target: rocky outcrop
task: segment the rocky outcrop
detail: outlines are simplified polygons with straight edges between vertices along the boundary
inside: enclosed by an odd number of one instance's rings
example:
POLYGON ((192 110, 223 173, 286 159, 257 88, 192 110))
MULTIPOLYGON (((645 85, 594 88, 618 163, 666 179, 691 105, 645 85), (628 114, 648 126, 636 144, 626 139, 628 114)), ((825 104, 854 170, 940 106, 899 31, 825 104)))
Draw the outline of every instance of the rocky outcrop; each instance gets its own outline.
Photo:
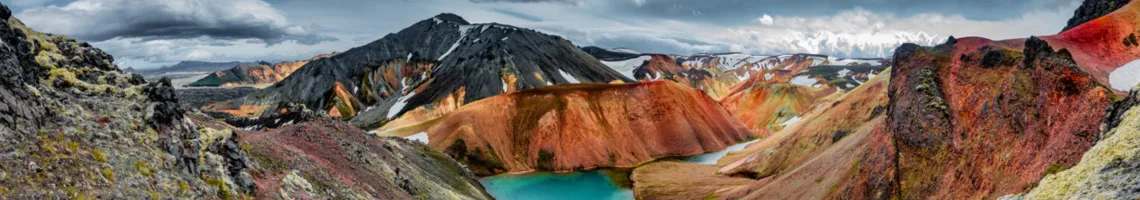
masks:
POLYGON ((308 109, 303 105, 297 104, 291 104, 284 106, 280 112, 260 117, 237 117, 229 116, 224 120, 226 123, 245 130, 251 130, 274 129, 288 125, 302 123, 320 119, 331 118, 327 114, 313 111, 308 109))
MULTIPOLYGON (((35 32, 10 15, 10 11, 0 3, 0 72, 7 77, 0 80, 0 199, 243 199, 262 194, 284 194, 259 179, 266 168, 291 170, 294 174, 285 185, 305 187, 302 175, 324 173, 303 165, 278 165, 272 162, 259 162, 246 151, 258 153, 275 150, 281 146, 257 146, 265 149, 249 149, 267 140, 297 140, 296 135, 314 133, 280 132, 247 140, 234 133, 237 128, 217 121, 201 113, 189 112, 181 103, 168 79, 148 84, 141 76, 123 73, 113 64, 113 57, 87 44, 63 36, 35 32)), ((460 164, 422 146, 405 147, 401 152, 387 154, 400 159, 399 164, 416 162, 418 166, 431 166, 441 170, 413 170, 398 172, 396 177, 413 177, 404 181, 405 189, 375 192, 395 195, 415 193, 411 196, 429 199, 457 199, 465 195, 471 199, 490 199, 460 164), (435 184, 450 183, 468 187, 447 187, 423 186, 424 181, 435 184), (454 180, 434 177, 463 177, 454 180), (437 194, 455 196, 425 196, 437 194)), ((309 184, 308 188, 317 188, 314 198, 329 198, 359 194, 368 195, 367 191, 346 191, 326 190, 323 184, 309 184)), ((360 163, 325 159, 322 163, 339 166, 364 166, 360 163)), ((381 152, 381 147, 354 150, 357 155, 381 152)), ((376 175, 367 171, 352 171, 340 177, 376 175)), ((357 143, 380 142, 361 138, 351 138, 357 143)), ((322 148, 337 146, 341 143, 321 143, 322 148)), ((279 161, 293 162, 293 158, 277 157, 279 161)), ((363 137, 362 131, 347 131, 363 137)), ((346 130, 344 124, 332 130, 346 130)))
POLYGON ((927 48, 907 44, 897 50, 890 93, 891 105, 888 111, 887 123, 898 150, 898 175, 901 198, 990 198, 1022 192, 1036 183, 1052 169, 1071 167, 1096 139, 1104 109, 1108 103, 1109 92, 1087 73, 1078 68, 1067 50, 1054 51, 1047 42, 1036 38, 1027 39, 1021 51, 1010 45, 978 38, 961 38, 956 43, 927 48), (985 67, 985 57, 995 52, 1023 58, 1021 62, 985 67))
POLYGON ((754 136, 712 99, 700 92, 671 82, 651 82, 647 83, 611 85, 601 84, 589 84, 546 87, 488 98, 465 106, 441 118, 425 130, 430 146, 440 149, 465 164, 477 174, 490 175, 507 172, 551 171, 574 171, 608 167, 629 168, 660 158, 693 155, 720 150, 754 136))
POLYGON ((225 148, 209 148, 216 145, 205 138, 210 137, 201 126, 188 122, 189 115, 180 106, 168 81, 147 84, 140 76, 122 73, 113 63, 113 58, 88 44, 61 36, 35 32, 11 16, 4 6, 0 26, 0 72, 11 78, 0 79, 0 162, 0 197, 19 199, 64 199, 215 198, 253 192, 252 183, 242 178, 246 168, 234 165, 240 163, 202 159, 220 155, 239 160, 243 157, 225 148))
POLYGON ((1085 0, 1077 9, 1069 20, 1065 28, 1063 28, 1062 32, 1066 31, 1072 28, 1108 14, 1117 10, 1130 2, 1130 0, 1085 0))
POLYGON ((1067 169, 1054 169, 1048 173, 1054 173, 1047 176, 1032 190, 1025 194, 1007 197, 1011 199, 1133 199, 1140 198, 1140 107, 1135 107, 1135 102, 1140 102, 1140 93, 1135 88, 1128 97, 1110 107, 1109 117, 1105 122, 1108 128, 1096 145, 1083 155, 1079 163, 1067 169))
MULTIPOLYGON (((1080 68, 1101 83, 1109 86, 1118 94, 1123 95, 1134 85, 1139 82, 1135 79, 1136 68, 1124 67, 1131 63, 1135 64, 1140 58, 1140 45, 1135 45, 1140 31, 1140 3, 1127 1, 1123 2, 1103 0, 1091 1, 1085 1, 1085 5, 1096 4, 1106 4, 1110 2, 1120 7, 1104 15, 1055 35, 1038 37, 1045 41, 1057 51, 1061 49, 1067 49, 1080 68)), ((1017 40, 1021 43, 1025 40, 1017 40)))
POLYGON ((188 85, 192 87, 230 87, 247 85, 270 84, 283 80, 305 64, 316 60, 330 57, 340 52, 334 52, 330 54, 324 54, 316 56, 309 60, 303 60, 274 63, 269 63, 264 61, 255 63, 242 63, 230 69, 222 71, 217 71, 188 85))
MULTIPOLYGON (((354 124, 370 129, 377 128, 409 111, 424 107, 431 109, 448 97, 460 97, 458 105, 509 92, 558 84, 589 83, 632 82, 560 37, 543 34, 536 31, 502 24, 472 24, 454 14, 442 14, 435 17, 421 21, 401 31, 360 47, 351 49, 341 54, 309 63, 283 81, 258 93, 230 102, 234 109, 244 106, 261 106, 270 107, 285 102, 301 103, 310 108, 329 110, 338 104, 332 97, 337 84, 343 85, 353 97, 361 102, 363 108, 351 118, 354 124)), ((343 102, 350 99, 338 98, 343 102)))
POLYGON ((357 199, 493 199, 484 190, 472 173, 446 155, 419 142, 393 137, 375 138, 369 136, 359 129, 343 122, 326 119, 320 119, 313 121, 265 131, 240 132, 238 140, 248 149, 249 161, 256 167, 250 170, 258 187, 256 197, 260 199, 327 199, 334 198, 357 199))

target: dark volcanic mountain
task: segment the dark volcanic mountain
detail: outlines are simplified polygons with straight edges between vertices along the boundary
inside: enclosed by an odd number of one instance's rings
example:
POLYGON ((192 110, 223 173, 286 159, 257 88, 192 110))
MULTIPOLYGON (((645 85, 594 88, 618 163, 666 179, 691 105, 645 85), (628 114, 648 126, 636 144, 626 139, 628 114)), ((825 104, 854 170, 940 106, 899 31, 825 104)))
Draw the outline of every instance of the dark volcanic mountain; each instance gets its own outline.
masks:
POLYGON ((242 63, 236 61, 230 62, 216 62, 194 61, 182 61, 172 66, 164 66, 160 68, 148 70, 144 69, 140 70, 134 70, 142 74, 146 75, 155 74, 159 74, 179 72, 208 72, 225 70, 242 63))
POLYGON ((561 37, 544 34, 536 31, 502 24, 472 24, 455 14, 441 14, 432 18, 421 21, 397 33, 391 34, 369 44, 351 49, 333 57, 311 62, 278 84, 244 98, 218 104, 208 108, 240 115, 260 115, 263 110, 274 108, 286 102, 303 103, 309 107, 329 110, 331 114, 353 119, 353 123, 365 127, 378 127, 408 111, 427 105, 432 109, 445 108, 443 112, 473 101, 508 92, 558 84, 583 83, 633 82, 600 62, 561 37))
POLYGON ((641 56, 641 54, 619 51, 593 46, 586 47, 582 47, 582 50, 595 57, 600 60, 607 61, 615 61, 632 59, 641 56))
POLYGON ((334 52, 331 54, 323 54, 315 56, 308 60, 289 61, 274 63, 265 62, 265 61, 250 63, 242 63, 229 69, 217 71, 201 79, 189 84, 189 86, 196 87, 214 87, 221 86, 225 87, 247 85, 266 84, 275 83, 284 79, 303 66, 308 63, 315 60, 331 57, 333 55, 339 54, 339 52, 334 52))

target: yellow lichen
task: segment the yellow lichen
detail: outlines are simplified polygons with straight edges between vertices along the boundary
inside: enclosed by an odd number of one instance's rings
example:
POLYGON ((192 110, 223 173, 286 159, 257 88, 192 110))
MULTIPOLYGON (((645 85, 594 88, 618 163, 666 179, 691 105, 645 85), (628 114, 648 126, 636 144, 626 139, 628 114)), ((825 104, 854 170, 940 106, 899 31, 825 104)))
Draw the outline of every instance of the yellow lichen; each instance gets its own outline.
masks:
POLYGON ((153 170, 144 162, 140 161, 136 161, 135 165, 134 165, 137 171, 138 170, 142 175, 146 176, 150 176, 153 174, 153 170))
POLYGON ((99 162, 103 163, 107 161, 107 158, 105 154, 103 154, 103 152, 97 149, 96 150, 92 150, 91 153, 94 159, 99 162))
POLYGON ((41 96, 41 92, 37 88, 30 85, 25 85, 25 88, 30 92, 34 95, 33 96, 37 97, 41 96))
POLYGON ((79 148, 79 144, 76 142, 72 141, 67 143, 67 146, 70 151, 77 151, 79 148))
POLYGON ((1108 165, 1115 160, 1124 160, 1137 157, 1140 152, 1140 118, 1136 118, 1140 113, 1140 107, 1134 107, 1125 113, 1127 117, 1121 122, 1119 126, 1107 133, 1106 137, 1086 152, 1079 163, 1071 168, 1046 177, 1031 192, 1027 194, 1026 199, 1068 199, 1073 198, 1082 193, 1101 196, 1085 197, 1081 198, 1114 199, 1111 192, 1101 191, 1097 193, 1098 188, 1090 188, 1097 180, 1093 178, 1100 173, 1100 169, 1108 165))
POLYGON ((114 180, 115 182, 115 176, 114 171, 110 168, 103 168, 101 172, 104 178, 113 182, 114 180))

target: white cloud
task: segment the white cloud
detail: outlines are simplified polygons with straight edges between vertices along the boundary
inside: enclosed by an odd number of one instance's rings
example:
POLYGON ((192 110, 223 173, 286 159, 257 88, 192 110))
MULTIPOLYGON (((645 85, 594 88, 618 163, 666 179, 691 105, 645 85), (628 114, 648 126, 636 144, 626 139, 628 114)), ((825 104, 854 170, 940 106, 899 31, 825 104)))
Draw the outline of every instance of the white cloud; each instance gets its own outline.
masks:
POLYGON ((759 18, 755 19, 762 24, 767 25, 772 25, 774 22, 773 18, 767 14, 763 14, 763 16, 759 18))
POLYGON ((620 21, 588 14, 575 14, 579 11, 553 12, 547 9, 527 14, 559 17, 549 17, 543 22, 521 22, 520 26, 534 28, 550 33, 562 35, 581 45, 596 45, 606 47, 626 47, 643 52, 677 53, 681 54, 711 52, 735 51, 758 54, 818 53, 844 57, 884 57, 892 55, 894 48, 904 43, 931 45, 944 42, 947 37, 981 36, 993 39, 1023 38, 1032 35, 1046 35, 1055 33, 1060 29, 1078 4, 1074 3, 1067 7, 1026 12, 1020 16, 1001 20, 972 20, 959 15, 924 14, 902 17, 855 8, 838 12, 832 15, 805 17, 763 15, 756 19, 757 23, 734 26, 724 26, 705 23, 659 19, 624 19, 620 21))
MULTIPOLYGON (((766 13, 757 18, 754 14, 742 15, 738 25, 645 16, 639 13, 613 9, 619 4, 625 8, 651 9, 648 0, 619 1, 601 0, 575 0, 572 6, 562 1, 539 1, 535 3, 488 1, 478 3, 462 0, 371 1, 334 4, 317 1, 284 1, 270 6, 259 0, 235 0, 249 5, 235 6, 227 0, 183 0, 180 2, 222 2, 216 5, 181 6, 166 13, 176 16, 206 16, 207 25, 223 25, 228 23, 261 24, 285 35, 317 35, 315 29, 344 40, 308 45, 289 40, 268 48, 259 39, 192 36, 160 39, 114 38, 92 44, 111 53, 122 67, 155 67, 193 58, 210 61, 286 60, 307 58, 317 54, 343 50, 362 45, 442 12, 456 13, 470 21, 478 23, 495 22, 535 29, 545 33, 562 36, 581 46, 626 47, 642 52, 686 54, 735 51, 756 54, 817 53, 846 57, 890 56, 897 45, 908 41, 926 45, 943 42, 947 36, 982 36, 995 39, 1016 38, 1052 34, 1060 30, 1078 4, 1032 10, 1011 18, 998 20, 975 20, 958 15, 936 14, 931 13, 902 16, 853 8, 818 16, 791 16, 766 13), (240 10, 248 15, 207 16, 216 13, 190 10, 240 10), (494 10, 504 10, 541 19, 524 19, 494 10), (321 24, 320 30, 295 24, 321 24), (228 8, 196 9, 202 7, 224 6, 228 8)), ((89 2, 126 2, 156 5, 176 0, 135 1, 125 0, 80 0, 62 7, 41 7, 42 11, 72 9, 64 14, 35 15, 29 10, 17 16, 38 30, 58 33, 81 32, 101 32, 140 21, 126 16, 145 17, 128 14, 110 15, 85 13, 98 5, 89 2), (60 20, 90 17, 107 19, 60 20), (100 24, 91 22, 109 20, 114 23, 100 24)), ((705 16, 715 16, 720 10, 698 10, 705 16)), ((132 9, 119 9, 115 12, 140 12, 132 9)), ((682 15, 693 16, 687 9, 682 15)))

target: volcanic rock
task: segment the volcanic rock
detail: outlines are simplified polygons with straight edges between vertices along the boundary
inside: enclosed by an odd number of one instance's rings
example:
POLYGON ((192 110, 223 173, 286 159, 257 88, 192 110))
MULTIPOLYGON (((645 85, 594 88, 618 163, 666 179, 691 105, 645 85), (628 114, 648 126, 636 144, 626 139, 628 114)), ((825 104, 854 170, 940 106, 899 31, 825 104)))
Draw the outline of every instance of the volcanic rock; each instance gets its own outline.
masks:
POLYGON ((1134 103, 1126 103, 1140 101, 1138 92, 1135 88, 1125 100, 1113 105, 1110 110, 1122 112, 1110 112, 1110 114, 1119 116, 1107 119, 1115 122, 1096 144, 1081 158, 1080 162, 1070 168, 1055 168, 1032 190, 1026 194, 1010 196, 1010 199, 1133 199, 1140 198, 1140 107, 1136 107, 1134 103))
POLYGON ((1084 0, 1068 21, 1067 25, 1063 28, 1062 32, 1066 31, 1084 23, 1101 17, 1119 9, 1130 2, 1130 0, 1084 0))
POLYGON ((237 140, 248 147, 249 162, 258 167, 250 172, 258 186, 256 198, 292 199, 311 199, 346 198, 351 199, 493 199, 484 190, 472 173, 446 155, 421 143, 399 138, 387 137, 377 138, 369 136, 359 129, 343 122, 326 119, 286 126, 266 131, 243 131, 237 140))
POLYGON ((352 113, 338 113, 355 124, 368 129, 378 128, 408 112, 425 106, 429 109, 440 107, 439 102, 451 97, 461 98, 455 105, 461 105, 499 94, 557 84, 588 83, 632 82, 560 37, 543 34, 536 31, 502 24, 472 24, 453 14, 443 14, 421 21, 397 33, 391 34, 369 44, 348 50, 341 54, 309 63, 284 80, 260 92, 213 107, 216 111, 235 110, 239 114, 264 114, 263 110, 276 110, 272 107, 285 102, 301 103, 310 108, 333 111, 339 105, 354 104, 353 99, 362 104, 352 113), (334 98, 339 83, 353 98, 334 98))
MULTIPOLYGON (((62 36, 37 32, 28 28, 18 20, 9 16, 0 20, 0 75, 7 77, 0 79, 0 199, 242 199, 261 194, 286 194, 258 181, 252 174, 263 173, 265 168, 286 169, 293 173, 290 183, 319 182, 306 180, 305 174, 323 174, 305 165, 278 165, 274 162, 256 162, 247 151, 260 152, 276 150, 281 146, 261 146, 249 149, 266 140, 295 140, 298 134, 313 134, 282 131, 268 136, 255 134, 249 139, 234 132, 237 128, 217 121, 205 114, 188 112, 181 104, 168 79, 149 84, 135 75, 123 73, 113 63, 113 57, 86 43, 62 36)), ((467 197, 471 199, 489 199, 483 190, 459 164, 427 148, 418 147, 387 154, 399 159, 398 163, 441 168, 446 170, 407 170, 390 177, 405 177, 405 186, 398 190, 372 191, 324 190, 324 184, 318 184, 314 198, 328 198, 349 196, 365 196, 376 193, 398 195, 415 192, 414 197, 448 199, 467 197), (423 186, 425 181, 435 184, 445 182, 466 187, 423 186), (451 196, 423 196, 434 193, 455 195, 451 196), (451 179, 430 177, 464 177, 451 179)), ((330 162, 326 159, 325 164, 339 166, 363 166, 358 160, 354 163, 330 162)), ((376 175, 367 171, 337 174, 343 177, 376 175)), ((360 130, 353 132, 342 125, 338 129, 364 136, 360 130)), ((11 15, 7 8, 0 5, 0 15, 11 15)), ((352 138, 357 143, 378 142, 361 138, 352 138)), ((292 158, 278 157, 276 161, 293 162, 292 158)), ((356 154, 373 154, 360 148, 356 154)), ((324 143, 321 148, 339 145, 324 143)), ((379 152, 381 148, 370 148, 366 150, 379 152)))

